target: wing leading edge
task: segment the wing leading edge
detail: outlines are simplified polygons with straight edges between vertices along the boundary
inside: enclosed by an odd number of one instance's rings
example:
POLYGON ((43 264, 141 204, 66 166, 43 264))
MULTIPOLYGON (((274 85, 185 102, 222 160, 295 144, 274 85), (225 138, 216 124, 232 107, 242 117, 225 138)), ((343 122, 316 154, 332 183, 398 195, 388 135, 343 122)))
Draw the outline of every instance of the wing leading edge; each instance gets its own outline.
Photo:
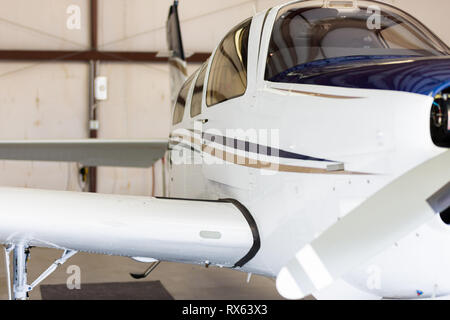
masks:
POLYGON ((6 245, 18 245, 44 247, 121 256, 152 258, 158 260, 197 264, 208 264, 226 267, 241 267, 255 255, 259 248, 259 235, 253 219, 242 205, 233 200, 207 201, 185 200, 98 194, 13 188, 0 188, 0 243, 6 245))
POLYGON ((168 147, 168 141, 163 139, 159 140, 73 140, 11 141, 0 141, 0 160, 44 161, 77 162, 87 166, 107 166, 144 168, 152 166, 155 162, 162 158, 168 147))

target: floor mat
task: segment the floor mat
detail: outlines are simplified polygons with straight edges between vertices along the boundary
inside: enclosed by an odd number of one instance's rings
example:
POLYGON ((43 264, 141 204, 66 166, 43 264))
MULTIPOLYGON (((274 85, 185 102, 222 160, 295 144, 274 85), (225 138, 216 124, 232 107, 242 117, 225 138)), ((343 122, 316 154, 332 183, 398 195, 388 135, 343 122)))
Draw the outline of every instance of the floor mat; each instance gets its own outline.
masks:
POLYGON ((57 285, 41 285, 40 289, 43 300, 175 300, 165 288, 160 281, 154 281, 152 282, 138 282, 116 283, 81 284, 81 290, 69 290, 65 284, 57 285))

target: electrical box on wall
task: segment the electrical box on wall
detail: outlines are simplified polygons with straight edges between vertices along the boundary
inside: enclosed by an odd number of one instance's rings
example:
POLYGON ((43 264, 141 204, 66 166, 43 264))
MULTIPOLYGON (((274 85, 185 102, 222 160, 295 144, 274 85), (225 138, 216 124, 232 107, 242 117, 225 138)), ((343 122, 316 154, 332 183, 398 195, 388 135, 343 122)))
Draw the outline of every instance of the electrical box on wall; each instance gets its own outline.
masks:
POLYGON ((108 96, 107 79, 107 77, 101 76, 95 78, 95 99, 98 100, 107 100, 108 96))

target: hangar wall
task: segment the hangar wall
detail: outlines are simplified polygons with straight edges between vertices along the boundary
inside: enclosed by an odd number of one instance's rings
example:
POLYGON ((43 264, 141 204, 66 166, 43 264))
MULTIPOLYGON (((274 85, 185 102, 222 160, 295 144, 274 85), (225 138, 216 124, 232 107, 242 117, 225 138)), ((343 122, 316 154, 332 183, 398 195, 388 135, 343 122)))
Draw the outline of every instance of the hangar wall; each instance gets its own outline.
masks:
MULTIPOLYGON (((57 139, 86 138, 88 134, 88 66, 83 63, 70 63, 54 62, 36 63, 0 62, 0 139, 57 139)), ((169 78, 167 65, 162 64, 101 63, 98 74, 108 77, 109 99, 99 104, 100 138, 132 138, 167 137, 169 125, 169 78)), ((89 46, 89 0, 0 0, 0 49, 86 50, 89 46), (79 30, 66 28, 68 16, 67 10, 72 4, 80 7, 81 23, 79 30)), ((99 49, 123 51, 166 51, 164 25, 171 0, 99 0, 99 49)), ((280 0, 181 0, 180 11, 185 46, 187 52, 210 52, 230 28, 256 11, 285 2, 280 0)), ((0 185, 71 190, 79 190, 76 164, 0 161, 0 185)), ((98 179, 98 192, 144 195, 151 194, 152 174, 150 169, 100 168, 98 179)), ((411 13, 425 23, 445 41, 450 45, 449 22, 445 14, 450 11, 450 2, 446 0, 386 0, 411 13)), ((156 173, 159 178, 161 164, 158 163, 156 173)), ((193 73, 197 66, 191 65, 188 71, 193 73)), ((156 183, 159 194, 161 183, 156 183)))

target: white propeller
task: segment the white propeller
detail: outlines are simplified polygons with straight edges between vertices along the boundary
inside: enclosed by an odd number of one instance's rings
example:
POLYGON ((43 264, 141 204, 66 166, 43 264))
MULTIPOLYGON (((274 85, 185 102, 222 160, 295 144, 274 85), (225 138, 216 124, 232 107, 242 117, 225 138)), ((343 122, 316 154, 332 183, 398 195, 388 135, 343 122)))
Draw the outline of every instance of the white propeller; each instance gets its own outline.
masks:
POLYGON ((374 257, 431 219, 438 213, 442 212, 450 207, 450 151, 446 151, 440 155, 424 163, 405 174, 384 188, 323 233, 310 244, 301 249, 291 261, 280 271, 276 282, 279 293, 287 299, 301 299, 328 286, 351 270, 374 257))

